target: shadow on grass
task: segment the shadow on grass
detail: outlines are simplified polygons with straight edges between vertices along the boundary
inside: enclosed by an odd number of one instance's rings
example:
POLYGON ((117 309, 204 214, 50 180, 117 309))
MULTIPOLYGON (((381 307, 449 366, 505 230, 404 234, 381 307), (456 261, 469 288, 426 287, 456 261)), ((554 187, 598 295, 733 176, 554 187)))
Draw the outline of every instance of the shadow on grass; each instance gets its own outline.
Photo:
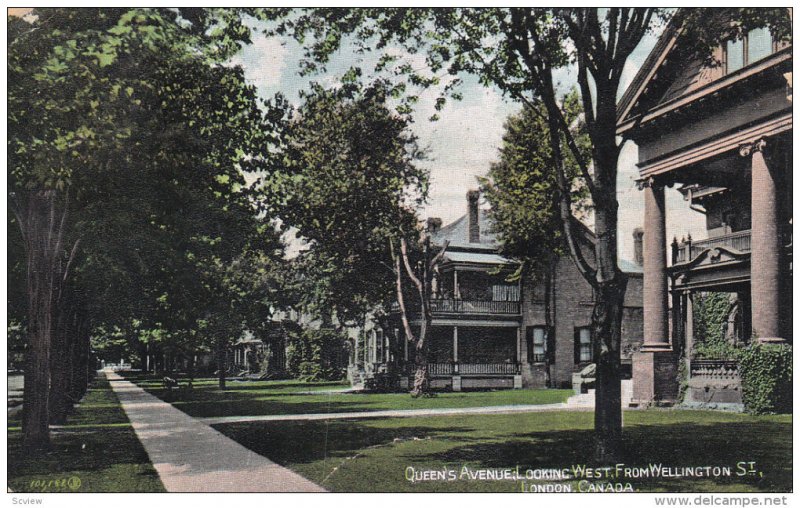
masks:
MULTIPOLYGON (((786 492, 792 489, 791 423, 757 422, 727 423, 712 425, 684 423, 665 425, 638 425, 625 428, 623 433, 624 449, 618 462, 627 466, 646 467, 650 464, 660 464, 668 468, 716 466, 729 468, 731 475, 707 478, 629 478, 622 480, 632 483, 637 489, 645 491, 696 491, 698 481, 717 486, 726 491, 747 491, 749 487, 768 492, 786 492), (754 461, 759 473, 738 475, 737 463, 754 461)), ((475 463, 487 468, 505 468, 517 465, 535 469, 560 469, 577 465, 602 466, 593 460, 593 430, 578 429, 515 434, 513 438, 499 442, 477 442, 418 457, 423 462, 445 462, 455 464, 475 463)))
MULTIPOLYGON (((282 465, 309 463, 334 457, 345 457, 353 455, 364 449, 414 439, 423 440, 442 436, 443 430, 437 427, 415 426, 395 428, 379 428, 367 424, 371 419, 356 421, 351 420, 272 422, 221 424, 212 427, 250 449, 282 465)), ((454 427, 447 432, 469 432, 474 429, 454 427)))
MULTIPOLYGON (((518 465, 523 469, 570 468, 574 465, 600 466, 593 461, 593 433, 590 414, 556 413, 534 415, 407 418, 292 422, 256 422, 216 425, 218 430, 247 447, 281 464, 322 480, 331 469, 323 463, 328 460, 349 458, 348 467, 336 472, 335 483, 325 485, 341 491, 397 491, 410 489, 403 480, 402 468, 409 463, 419 468, 461 467, 466 464, 483 468, 508 468, 518 465), (365 474, 381 480, 371 483, 362 481, 365 474)), ((625 447, 619 462, 628 466, 645 467, 652 463, 671 468, 717 466, 729 468, 732 475, 727 477, 639 478, 618 479, 630 482, 636 490, 678 492, 708 491, 713 492, 786 492, 792 489, 792 423, 784 417, 762 418, 706 412, 644 411, 632 416, 623 431, 625 447), (737 476, 737 463, 754 461, 760 474, 737 476)), ((488 487, 469 484, 462 486, 467 489, 488 487)))
POLYGON ((107 381, 100 376, 82 401, 68 418, 67 425, 51 430, 51 450, 32 454, 22 448, 22 431, 9 429, 7 450, 8 466, 8 487, 15 492, 163 492, 164 488, 107 381), (81 481, 67 485, 57 483, 74 477, 81 481))

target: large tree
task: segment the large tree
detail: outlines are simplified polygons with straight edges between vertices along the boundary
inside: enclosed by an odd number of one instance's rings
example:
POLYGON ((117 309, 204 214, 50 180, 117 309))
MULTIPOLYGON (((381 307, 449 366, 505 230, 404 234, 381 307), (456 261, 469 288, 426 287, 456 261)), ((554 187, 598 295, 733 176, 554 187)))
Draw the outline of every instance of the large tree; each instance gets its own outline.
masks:
POLYGON ((285 228, 295 228, 299 236, 309 243, 297 262, 307 302, 319 309, 333 310, 339 322, 363 325, 365 316, 377 307, 386 307, 393 298, 399 299, 405 337, 417 351, 417 378, 413 392, 416 396, 428 390, 426 331, 430 328, 430 302, 433 267, 441 258, 443 248, 436 252, 418 225, 415 208, 426 198, 427 172, 418 166, 421 154, 409 129, 410 116, 390 109, 387 102, 399 92, 381 80, 363 88, 354 81, 358 75, 351 73, 344 77, 342 86, 328 91, 315 84, 305 96, 305 101, 287 127, 283 157, 285 180, 282 191, 286 198, 281 216, 285 228), (424 318, 422 328, 416 334, 410 326, 404 296, 417 295, 424 318))
MULTIPOLYGON (((551 151, 550 162, 558 187, 561 228, 567 248, 580 272, 593 288, 595 302, 592 321, 597 369, 595 424, 596 457, 602 461, 613 460, 619 450, 621 435, 620 360, 621 317, 627 280, 617 263, 618 202, 616 198, 617 166, 622 141, 616 138, 617 103, 623 71, 631 55, 646 33, 665 20, 665 13, 653 8, 511 8, 405 9, 317 9, 301 12, 269 11, 265 16, 283 18, 274 32, 293 35, 306 45, 310 71, 323 66, 344 42, 352 43, 360 50, 399 46, 411 53, 426 52, 428 73, 419 73, 408 63, 393 69, 405 74, 410 85, 440 85, 443 75, 476 74, 484 85, 495 86, 526 105, 541 102, 545 110, 551 151), (588 261, 578 245, 570 198, 571 183, 565 164, 567 152, 574 158, 584 185, 588 188, 594 209, 596 242, 593 262, 588 261), (556 79, 557 71, 574 67, 583 107, 585 127, 589 137, 591 157, 587 157, 578 145, 564 110, 556 79)), ((701 27, 690 31, 706 50, 720 40, 719 36, 741 37, 753 19, 766 17, 751 9, 743 24, 710 25, 708 13, 687 9, 674 22, 680 27, 686 24, 701 27)), ((379 68, 386 69, 397 54, 395 50, 379 60, 379 68)), ((445 93, 454 90, 459 82, 455 78, 444 85, 445 93)))
MULTIPOLYGON (((64 380, 63 354, 76 334, 68 325, 76 315, 91 312, 98 321, 126 329, 132 321, 149 313, 152 307, 132 305, 138 298, 152 301, 191 293, 192 274, 182 269, 196 259, 225 258, 222 252, 243 245, 230 235, 256 214, 242 172, 259 168, 270 129, 266 127, 252 87, 246 85, 241 69, 219 65, 249 39, 238 12, 217 10, 121 9, 40 9, 26 19, 9 18, 9 203, 21 236, 26 265, 27 333, 23 427, 24 444, 30 448, 48 447, 51 388, 64 380), (121 301, 127 304, 118 310, 112 306, 121 301)), ((175 299, 183 310, 193 308, 192 297, 175 299)))
MULTIPOLYGON (((546 111, 540 103, 523 107, 519 113, 511 115, 505 122, 502 144, 498 153, 498 160, 490 166, 487 176, 479 178, 482 192, 491 206, 489 212, 504 255, 521 261, 519 271, 515 276, 529 275, 538 278, 547 274, 555 257, 567 254, 560 225, 560 205, 557 178, 551 168, 552 152, 550 147, 546 111)), ((577 143, 588 157, 588 138, 582 130, 580 98, 574 93, 566 97, 564 105, 568 121, 577 133, 577 143)), ((573 212, 588 220, 591 207, 585 186, 574 186, 571 193, 573 212)), ((569 153, 566 168, 569 181, 578 182, 579 169, 569 153)))

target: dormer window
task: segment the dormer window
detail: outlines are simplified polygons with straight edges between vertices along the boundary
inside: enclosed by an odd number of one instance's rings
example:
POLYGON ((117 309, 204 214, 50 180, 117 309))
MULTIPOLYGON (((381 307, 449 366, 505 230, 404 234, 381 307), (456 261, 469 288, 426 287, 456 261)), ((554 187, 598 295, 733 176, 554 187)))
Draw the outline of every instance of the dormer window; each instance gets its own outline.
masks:
POLYGON ((772 54, 775 50, 775 46, 771 34, 767 28, 760 28, 751 31, 742 39, 727 42, 725 54, 726 60, 726 75, 758 61, 772 54))

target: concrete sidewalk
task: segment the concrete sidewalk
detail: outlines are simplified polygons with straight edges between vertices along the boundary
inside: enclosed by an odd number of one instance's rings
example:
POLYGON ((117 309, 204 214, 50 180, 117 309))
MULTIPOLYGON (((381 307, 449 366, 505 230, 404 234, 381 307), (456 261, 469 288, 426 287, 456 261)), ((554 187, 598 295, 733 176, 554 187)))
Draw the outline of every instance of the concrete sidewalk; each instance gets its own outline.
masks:
POLYGON ((415 417, 438 416, 529 413, 559 411, 592 411, 593 407, 574 406, 566 403, 558 403, 554 404, 526 405, 514 405, 479 407, 425 409, 401 410, 382 410, 351 412, 268 415, 260 415, 198 418, 198 420, 209 425, 243 422, 262 421, 287 421, 372 418, 399 417, 415 417))
POLYGON ((112 371, 104 371, 130 420, 137 437, 144 447, 168 492, 325 492, 322 487, 248 449, 213 429, 207 424, 189 416, 165 402, 151 395, 112 371))

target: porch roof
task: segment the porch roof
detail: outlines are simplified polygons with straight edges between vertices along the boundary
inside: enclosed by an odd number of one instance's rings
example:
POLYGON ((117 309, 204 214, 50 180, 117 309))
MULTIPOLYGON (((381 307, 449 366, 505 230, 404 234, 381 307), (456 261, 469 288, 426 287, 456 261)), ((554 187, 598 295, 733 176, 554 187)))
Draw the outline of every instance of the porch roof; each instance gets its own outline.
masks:
POLYGON ((471 263, 484 264, 501 265, 514 263, 514 261, 510 259, 500 255, 492 253, 472 252, 449 251, 444 255, 445 261, 456 263, 471 263))

